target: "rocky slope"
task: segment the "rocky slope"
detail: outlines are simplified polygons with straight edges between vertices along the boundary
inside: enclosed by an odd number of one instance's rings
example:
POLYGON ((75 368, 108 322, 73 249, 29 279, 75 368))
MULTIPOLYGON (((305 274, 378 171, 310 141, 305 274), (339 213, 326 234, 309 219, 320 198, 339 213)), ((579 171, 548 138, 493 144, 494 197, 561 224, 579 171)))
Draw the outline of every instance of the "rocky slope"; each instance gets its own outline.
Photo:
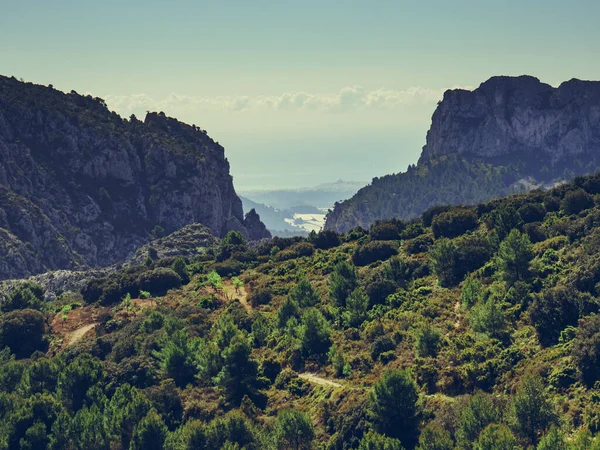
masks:
POLYGON ((143 123, 132 116, 129 121, 108 110, 103 100, 73 93, 65 94, 52 88, 20 82, 13 78, 0 77, 0 279, 20 277, 53 269, 74 269, 105 266, 125 259, 150 240, 173 232, 190 223, 200 223, 208 227, 215 236, 221 236, 230 230, 238 230, 251 239, 268 238, 268 232, 258 226, 254 215, 245 223, 241 202, 235 192, 223 148, 198 127, 186 125, 161 113, 149 113, 143 123))
POLYGON ((529 76, 492 78, 473 91, 459 90, 448 90, 434 113, 426 144, 417 165, 410 167, 407 172, 374 179, 372 184, 360 190, 353 198, 337 204, 327 218, 325 229, 345 232, 358 225, 368 228, 375 220, 393 217, 408 219, 419 215, 428 208, 437 204, 472 204, 511 193, 570 180, 576 175, 591 173, 600 168, 600 82, 574 80, 568 81, 555 88, 529 76))

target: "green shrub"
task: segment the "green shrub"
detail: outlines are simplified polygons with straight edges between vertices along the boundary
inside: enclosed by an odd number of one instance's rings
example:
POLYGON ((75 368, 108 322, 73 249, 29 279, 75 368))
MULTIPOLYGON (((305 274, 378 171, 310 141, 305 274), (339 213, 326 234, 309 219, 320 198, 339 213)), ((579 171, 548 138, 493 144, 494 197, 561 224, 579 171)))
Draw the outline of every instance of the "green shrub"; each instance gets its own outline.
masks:
POLYGON ((441 331, 428 325, 423 326, 417 331, 415 343, 415 350, 418 356, 423 357, 436 357, 441 339, 441 331))
POLYGON ((181 277, 171 269, 159 268, 141 274, 138 279, 140 289, 150 292, 154 296, 160 296, 165 294, 170 289, 181 287, 181 277))
POLYGON ((432 222, 432 231, 435 238, 445 237, 452 238, 457 237, 477 227, 477 216, 474 211, 465 209, 454 209, 449 211, 436 215, 432 222))
POLYGON ((11 311, 0 315, 0 348, 7 347, 14 353, 17 358, 24 358, 29 357, 34 351, 44 351, 47 347, 47 341, 45 337, 46 329, 46 322, 43 314, 38 311, 30 309, 11 311))
POLYGON ((582 188, 577 190, 567 192, 564 198, 561 203, 561 209, 568 214, 577 214, 584 210, 588 209, 594 206, 594 202, 592 197, 586 192, 582 188))
POLYGON ((272 291, 267 287, 259 287, 252 290, 248 296, 248 300, 253 307, 258 307, 256 306, 268 304, 271 302, 273 295, 272 291))
POLYGON ((390 241, 371 241, 364 245, 357 247, 353 253, 352 258, 353 263, 357 266, 364 266, 380 260, 386 260, 397 254, 398 251, 395 243, 390 241))

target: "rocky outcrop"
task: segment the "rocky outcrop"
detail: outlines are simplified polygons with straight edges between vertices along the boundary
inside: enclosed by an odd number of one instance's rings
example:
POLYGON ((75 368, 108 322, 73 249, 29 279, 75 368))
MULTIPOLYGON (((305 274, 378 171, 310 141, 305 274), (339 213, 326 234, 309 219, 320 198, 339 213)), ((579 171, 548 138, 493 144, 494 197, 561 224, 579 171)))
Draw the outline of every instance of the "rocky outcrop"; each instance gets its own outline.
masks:
POLYGON ((546 161, 550 165, 555 165, 564 159, 588 153, 598 153, 600 149, 600 82, 573 80, 562 83, 558 88, 542 83, 536 78, 528 76, 516 77, 493 77, 473 91, 459 90, 448 90, 433 116, 431 127, 427 134, 427 143, 423 149, 420 161, 431 160, 442 155, 453 154, 477 156, 489 158, 500 157, 513 154, 526 155, 546 161))
POLYGON ((430 207, 439 204, 473 204, 511 193, 538 187, 552 186, 571 179, 575 176, 592 173, 600 169, 600 82, 574 80, 568 81, 555 88, 529 76, 492 78, 473 91, 461 90, 448 90, 433 115, 431 127, 419 161, 406 172, 378 178, 350 199, 337 204, 327 216, 325 229, 345 232, 357 226, 368 227, 377 220, 395 217, 406 219, 417 217, 430 207))
POLYGON ((126 259, 150 239, 171 233, 191 223, 204 224, 216 237, 236 229, 250 238, 245 226, 241 202, 235 192, 223 148, 198 127, 184 124, 161 113, 149 113, 143 123, 132 116, 129 121, 108 110, 103 100, 75 93, 65 94, 52 88, 20 82, 13 78, 0 77, 0 279, 21 277, 53 269, 76 269, 106 266, 126 259))
POLYGON ((263 222, 262 223, 259 216, 256 212, 255 209, 251 209, 245 216, 244 225, 248 233, 250 239, 257 241, 263 239, 268 239, 272 237, 271 234, 266 227, 263 222))

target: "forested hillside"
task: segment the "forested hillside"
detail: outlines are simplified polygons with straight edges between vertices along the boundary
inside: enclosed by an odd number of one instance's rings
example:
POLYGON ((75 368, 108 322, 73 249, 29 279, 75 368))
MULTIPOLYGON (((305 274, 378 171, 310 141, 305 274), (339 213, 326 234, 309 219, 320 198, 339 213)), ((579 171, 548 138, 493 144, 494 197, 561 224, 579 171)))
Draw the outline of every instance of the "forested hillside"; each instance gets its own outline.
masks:
POLYGON ((582 177, 549 191, 535 191, 472 206, 434 207, 415 220, 378 222, 368 229, 356 228, 344 235, 327 231, 304 238, 278 238, 249 245, 239 232, 229 232, 220 243, 190 258, 162 258, 150 247, 143 263, 88 282, 79 292, 44 292, 45 287, 26 281, 5 291, 0 302, 0 448, 63 449, 314 449, 409 450, 600 449, 600 317, 598 313, 600 288, 600 175, 582 177))

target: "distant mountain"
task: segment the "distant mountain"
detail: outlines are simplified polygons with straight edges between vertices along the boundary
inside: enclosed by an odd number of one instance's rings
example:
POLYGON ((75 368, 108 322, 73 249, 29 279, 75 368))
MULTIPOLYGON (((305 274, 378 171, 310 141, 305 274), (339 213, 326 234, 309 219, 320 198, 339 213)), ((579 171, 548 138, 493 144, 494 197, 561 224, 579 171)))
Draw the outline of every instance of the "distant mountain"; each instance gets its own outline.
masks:
POLYGON ((216 236, 222 236, 230 230, 238 230, 252 240, 270 236, 254 214, 244 217, 241 201, 236 194, 223 148, 198 127, 186 125, 161 113, 148 113, 143 123, 133 116, 127 120, 108 110, 103 100, 71 92, 67 94, 53 89, 0 76, 0 256, 0 278, 19 277, 55 269, 74 269, 105 266, 124 260, 153 238, 172 233, 191 223, 202 223, 216 236))
POLYGON ((340 180, 333 183, 322 184, 317 186, 294 189, 264 190, 240 191, 241 195, 256 202, 279 209, 288 209, 300 206, 310 206, 329 209, 336 202, 350 198, 366 183, 362 182, 349 182, 340 180))
POLYGON ((404 219, 414 218, 430 207, 439 204, 473 204, 511 193, 551 186, 570 180, 576 175, 592 173, 600 169, 600 82, 573 80, 566 82, 555 88, 529 76, 515 77, 494 77, 472 91, 458 89, 447 91, 432 117, 432 124, 427 136, 427 141, 417 165, 409 167, 408 171, 375 179, 350 199, 336 204, 332 212, 327 215, 325 229, 345 232, 357 226, 367 227, 379 219, 396 217, 404 219))
POLYGON ((277 209, 254 201, 240 195, 245 213, 254 209, 272 235, 281 237, 302 236, 307 236, 311 230, 319 231, 323 226, 325 219, 325 212, 318 208, 311 206, 299 206, 286 209, 277 209), (313 220, 305 220, 310 217, 313 220))

